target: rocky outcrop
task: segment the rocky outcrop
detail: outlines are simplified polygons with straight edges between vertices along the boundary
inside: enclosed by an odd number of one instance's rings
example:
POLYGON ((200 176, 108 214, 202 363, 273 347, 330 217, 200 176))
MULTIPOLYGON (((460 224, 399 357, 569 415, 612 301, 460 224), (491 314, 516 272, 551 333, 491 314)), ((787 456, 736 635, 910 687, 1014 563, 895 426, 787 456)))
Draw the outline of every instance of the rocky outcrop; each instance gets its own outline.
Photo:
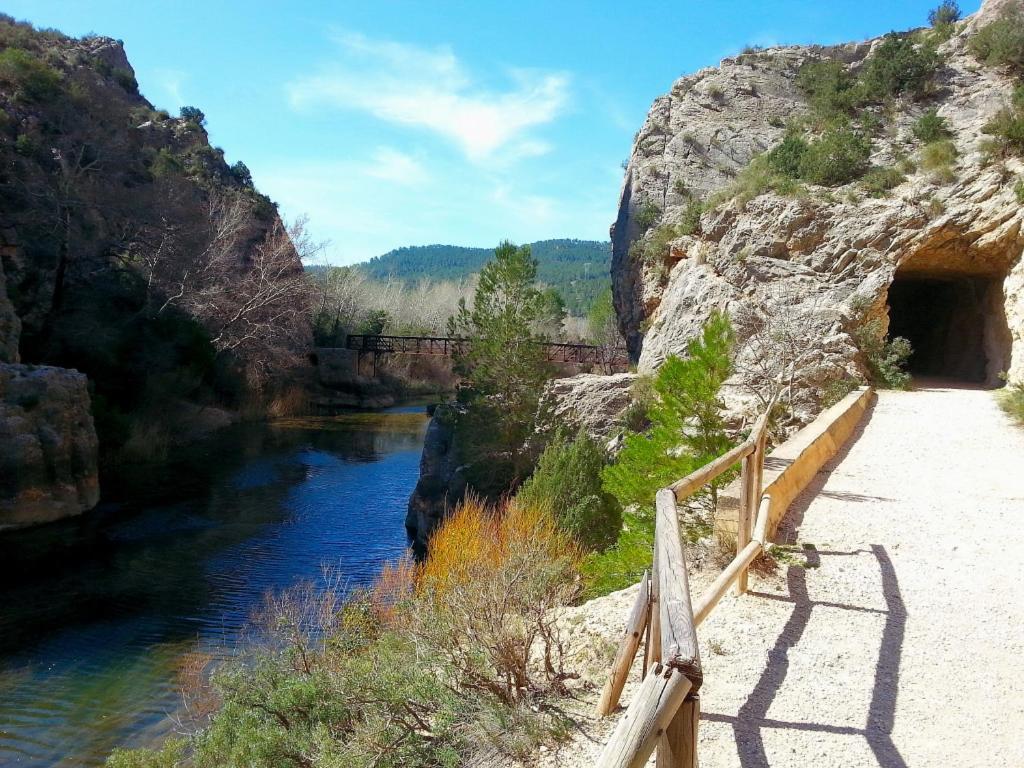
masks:
POLYGON ((76 371, 44 366, 0 364, 0 529, 46 522, 80 513, 93 507, 98 501, 97 439, 92 420, 86 377, 76 371))
MULTIPOLYGON (((923 103, 908 102, 891 111, 891 123, 873 142, 872 163, 889 168, 921 149, 911 129, 922 113, 934 107, 945 120, 959 154, 951 179, 942 179, 924 169, 910 170, 905 181, 884 198, 868 197, 857 184, 831 189, 810 186, 801 197, 784 197, 772 192, 724 201, 703 213, 692 234, 674 237, 660 259, 641 258, 633 243, 645 244, 655 233, 648 227, 651 210, 660 211, 660 224, 681 222, 693 200, 703 200, 726 187, 751 159, 782 141, 787 119, 808 110, 795 78, 804 61, 828 56, 857 69, 878 41, 834 47, 784 47, 744 54, 676 81, 668 95, 656 99, 636 140, 625 177, 617 220, 612 227, 614 296, 621 326, 641 373, 655 369, 668 354, 681 353, 714 310, 730 313, 739 329, 738 371, 730 387, 734 407, 757 403, 753 389, 772 338, 788 337, 790 360, 775 367, 796 369, 808 399, 793 406, 804 422, 818 409, 821 390, 837 378, 864 377, 866 364, 855 341, 857 329, 876 319, 884 332, 889 321, 888 291, 895 279, 965 279, 979 285, 984 381, 994 385, 1002 374, 1024 381, 1024 211, 1013 191, 1024 167, 1016 158, 993 163, 985 154, 983 127, 1008 100, 1015 83, 1007 73, 981 66, 967 51, 967 38, 978 22, 971 20, 938 49, 943 58, 934 99, 923 103)), ((992 19, 1000 3, 988 0, 980 13, 992 19)))
POLYGON ((541 400, 540 412, 543 416, 542 421, 563 427, 572 432, 583 429, 597 439, 609 439, 619 427, 618 420, 631 401, 631 388, 637 377, 635 373, 622 373, 610 375, 582 374, 567 378, 553 380, 547 386, 541 400))
POLYGON ((420 476, 409 502, 406 520, 406 527, 414 543, 414 548, 421 553, 425 551, 430 535, 444 517, 451 505, 457 504, 464 496, 467 490, 465 469, 460 463, 455 430, 457 406, 442 404, 435 408, 426 432, 420 465, 420 476))

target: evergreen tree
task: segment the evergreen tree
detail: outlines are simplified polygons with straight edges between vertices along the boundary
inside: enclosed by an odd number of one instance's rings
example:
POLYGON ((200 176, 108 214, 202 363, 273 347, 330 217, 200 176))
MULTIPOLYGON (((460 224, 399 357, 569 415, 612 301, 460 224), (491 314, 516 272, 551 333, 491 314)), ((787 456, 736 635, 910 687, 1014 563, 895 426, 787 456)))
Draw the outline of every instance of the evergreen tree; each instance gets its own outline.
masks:
POLYGON ((732 371, 731 358, 733 335, 728 317, 715 313, 704 327, 701 337, 688 342, 686 359, 671 355, 660 367, 653 383, 656 397, 649 409, 648 416, 651 426, 646 431, 628 434, 614 464, 603 471, 604 486, 624 505, 639 504, 642 510, 650 508, 658 490, 687 475, 725 452, 731 445, 722 420, 718 391, 732 371))
POLYGON ((470 407, 462 425, 465 449, 475 454, 502 453, 509 459, 511 475, 501 481, 513 483, 523 475, 522 446, 534 427, 540 395, 552 369, 539 343, 547 338, 535 329, 549 316, 550 303, 536 284, 537 262, 532 258, 529 246, 518 247, 506 241, 495 250, 495 258, 482 268, 471 308, 463 301, 449 324, 449 334, 469 339, 465 350, 455 358, 455 369, 469 384, 460 397, 470 407))
POLYGON ((602 488, 601 472, 608 461, 604 447, 582 430, 573 441, 557 433, 541 455, 533 475, 523 484, 516 499, 545 507, 562 528, 568 532, 584 547, 591 550, 602 550, 617 541, 622 525, 622 511, 617 499, 602 488))

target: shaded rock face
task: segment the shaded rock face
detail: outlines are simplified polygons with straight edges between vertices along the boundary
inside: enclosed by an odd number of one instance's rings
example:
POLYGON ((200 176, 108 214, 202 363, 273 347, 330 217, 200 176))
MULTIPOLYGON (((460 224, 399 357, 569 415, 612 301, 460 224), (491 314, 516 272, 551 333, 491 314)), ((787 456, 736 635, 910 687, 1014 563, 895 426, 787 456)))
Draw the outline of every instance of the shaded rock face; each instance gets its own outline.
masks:
MULTIPOLYGON (((6 287, 6 281, 4 273, 2 255, 0 255, 0 363, 19 363, 19 353, 18 349, 21 326, 20 320, 11 301, 9 300, 6 287)), ((0 240, 0 249, 2 249, 4 241, 0 240)), ((0 232, 1 239, 4 233, 0 232)))
POLYGON ((540 410, 545 420, 574 432, 582 428, 593 437, 599 439, 609 439, 617 429, 619 418, 631 402, 630 392, 637 375, 630 372, 610 375, 582 374, 576 376, 550 381, 541 399, 540 410))
POLYGON ((465 495, 468 489, 464 468, 459 464, 455 427, 455 406, 444 404, 437 406, 426 431, 420 465, 420 476, 409 502, 405 524, 417 553, 424 554, 430 536, 446 515, 450 507, 456 505, 465 495))
POLYGON ((0 529, 42 523, 77 514, 94 507, 99 498, 96 433, 93 426, 86 377, 76 371, 52 367, 5 364, 0 366, 0 529))
MULTIPOLYGON (((854 340, 857 329, 874 320, 885 331, 892 315, 888 293, 893 281, 928 280, 973 284, 976 296, 959 314, 946 338, 956 344, 957 327, 968 328, 975 342, 967 351, 947 352, 952 364, 940 373, 955 377, 969 371, 973 379, 994 385, 1004 371, 1013 380, 1024 380, 1024 212, 1013 191, 1024 166, 1017 158, 989 164, 983 153, 983 127, 1009 99, 1015 82, 1004 72, 981 66, 967 51, 967 40, 976 20, 969 20, 958 34, 940 46, 944 61, 938 76, 938 97, 927 103, 901 103, 884 135, 873 140, 873 164, 892 168, 900 155, 914 156, 922 144, 913 137, 912 125, 927 109, 936 108, 949 127, 959 154, 952 181, 938 182, 923 169, 914 172, 886 198, 868 198, 856 184, 834 189, 813 187, 799 200, 765 192, 742 205, 736 199, 704 213, 694 234, 673 239, 663 260, 652 263, 629 253, 631 244, 652 237, 637 222, 644 207, 661 210, 660 223, 679 223, 690 200, 721 189, 756 155, 780 143, 786 120, 808 108, 794 81, 804 61, 829 56, 856 68, 878 41, 829 48, 785 47, 738 56, 676 81, 669 94, 655 101, 637 137, 626 173, 617 220, 612 228, 614 296, 620 324, 641 373, 656 369, 668 354, 680 354, 715 310, 729 313, 738 329, 738 372, 730 383, 734 406, 757 405, 751 387, 764 352, 753 340, 751 317, 781 323, 805 342, 795 366, 808 399, 793 408, 804 421, 818 409, 821 389, 837 378, 865 376, 865 362, 854 340)), ((980 12, 991 20, 995 3, 988 1, 980 12)), ((941 307, 921 310, 939 317, 941 307)), ((1000 4, 1024 7, 1020 0, 1000 4)), ((962 298, 967 288, 952 290, 962 298)))

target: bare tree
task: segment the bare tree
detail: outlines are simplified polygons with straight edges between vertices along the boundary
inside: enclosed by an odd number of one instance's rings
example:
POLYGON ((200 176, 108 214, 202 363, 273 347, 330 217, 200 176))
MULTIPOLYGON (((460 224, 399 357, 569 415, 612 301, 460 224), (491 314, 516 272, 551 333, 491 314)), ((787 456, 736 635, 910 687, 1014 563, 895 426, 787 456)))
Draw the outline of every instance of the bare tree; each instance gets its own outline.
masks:
POLYGON ((792 409, 801 382, 820 355, 821 341, 824 333, 834 320, 834 313, 822 309, 820 295, 815 293, 809 301, 806 293, 790 287, 777 287, 772 290, 763 303, 745 303, 739 306, 732 319, 740 347, 734 367, 745 388, 755 396, 763 409, 775 398, 792 409))

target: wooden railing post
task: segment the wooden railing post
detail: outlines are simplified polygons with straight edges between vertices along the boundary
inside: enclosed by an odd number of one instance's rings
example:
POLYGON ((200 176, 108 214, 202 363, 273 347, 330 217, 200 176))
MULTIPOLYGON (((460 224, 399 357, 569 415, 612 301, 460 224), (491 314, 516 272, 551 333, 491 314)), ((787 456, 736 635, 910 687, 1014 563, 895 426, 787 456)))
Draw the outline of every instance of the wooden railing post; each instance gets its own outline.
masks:
MULTIPOLYGON (((756 464, 756 446, 755 451, 743 459, 741 479, 741 488, 739 502, 739 511, 737 523, 736 551, 737 555, 742 552, 750 541, 754 510, 754 506, 752 502, 755 492, 755 484, 757 479, 756 464)), ((738 596, 743 595, 747 589, 747 571, 743 568, 735 584, 734 593, 738 596)))
POLYGON ((668 726, 662 739, 658 746, 656 768, 698 768, 697 751, 699 719, 699 695, 690 695, 685 700, 668 726))
POLYGON ((651 611, 649 575, 645 572, 626 627, 625 633, 619 645, 610 674, 596 708, 596 712, 599 717, 607 716, 616 708, 640 643, 648 626, 651 611))

